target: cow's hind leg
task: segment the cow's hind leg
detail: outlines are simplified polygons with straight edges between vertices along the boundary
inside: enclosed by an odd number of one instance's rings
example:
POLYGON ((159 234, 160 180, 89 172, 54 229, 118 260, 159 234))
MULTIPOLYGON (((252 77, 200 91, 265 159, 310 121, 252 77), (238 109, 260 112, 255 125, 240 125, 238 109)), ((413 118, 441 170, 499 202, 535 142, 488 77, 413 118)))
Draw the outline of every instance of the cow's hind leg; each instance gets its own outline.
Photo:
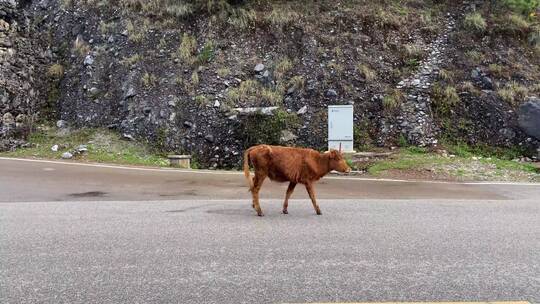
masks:
POLYGON ((255 176, 254 180, 252 193, 253 199, 253 205, 256 211, 258 216, 263 216, 263 215, 259 202, 259 192, 266 177, 267 176, 263 173, 256 173, 255 176))
POLYGON ((311 199, 312 203, 317 215, 321 215, 322 214, 318 205, 316 201, 315 194, 313 186, 313 184, 309 183, 310 184, 306 184, 306 189, 311 199))
POLYGON ((297 183, 291 182, 290 183, 287 190, 285 200, 283 206, 283 214, 288 214, 288 201, 294 190, 297 183))

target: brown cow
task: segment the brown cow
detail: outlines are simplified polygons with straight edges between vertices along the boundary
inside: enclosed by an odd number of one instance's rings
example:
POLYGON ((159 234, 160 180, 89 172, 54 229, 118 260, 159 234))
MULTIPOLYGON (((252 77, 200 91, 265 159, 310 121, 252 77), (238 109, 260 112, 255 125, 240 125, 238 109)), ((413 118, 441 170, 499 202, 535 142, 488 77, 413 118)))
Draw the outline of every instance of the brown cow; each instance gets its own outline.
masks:
POLYGON ((310 149, 263 145, 252 147, 245 151, 244 156, 243 170, 253 196, 253 202, 252 206, 257 212, 258 217, 263 215, 259 202, 259 192, 266 177, 273 181, 282 182, 289 182, 283 207, 283 213, 288 215, 288 201, 298 183, 304 184, 311 199, 317 215, 321 215, 320 209, 316 202, 313 184, 332 170, 336 170, 342 172, 350 172, 350 168, 345 161, 340 151, 333 150, 323 153, 310 149), (255 174, 253 181, 251 177, 249 169, 250 162, 254 168, 255 174))

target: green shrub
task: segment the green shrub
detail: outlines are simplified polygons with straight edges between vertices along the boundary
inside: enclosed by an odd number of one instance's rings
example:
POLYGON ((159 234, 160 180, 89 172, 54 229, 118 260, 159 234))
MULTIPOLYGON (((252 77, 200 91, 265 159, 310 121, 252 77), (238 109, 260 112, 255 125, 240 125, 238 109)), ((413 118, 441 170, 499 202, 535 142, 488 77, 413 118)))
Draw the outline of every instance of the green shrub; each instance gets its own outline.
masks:
POLYGON ((512 13, 511 14, 507 14, 500 18, 497 23, 496 28, 500 31, 509 35, 523 35, 528 33, 531 25, 527 19, 527 18, 520 14, 512 13))
POLYGON ((60 3, 61 7, 64 9, 70 8, 72 6, 73 2, 72 0, 61 0, 60 3))
POLYGON ((121 63, 127 66, 132 66, 137 63, 142 59, 142 56, 138 54, 135 54, 131 56, 123 59, 122 58, 121 63))
POLYGON ((504 67, 502 65, 494 64, 490 64, 488 67, 490 72, 494 75, 498 77, 502 77, 505 75, 504 71, 505 71, 504 67))
POLYGON ((74 52, 75 52, 80 56, 86 56, 90 51, 90 47, 79 35, 74 42, 73 47, 74 52))
POLYGON ((433 104, 435 109, 439 114, 444 115, 448 114, 453 107, 458 104, 460 100, 459 96, 455 87, 451 86, 446 86, 444 87, 439 84, 434 84, 432 93, 433 97, 433 104))
POLYGON ((517 12, 528 15, 532 13, 538 9, 540 5, 540 0, 500 0, 503 5, 507 7, 516 12, 517 12))
POLYGON ((197 48, 197 42, 195 38, 186 33, 184 33, 180 46, 178 50, 178 54, 179 58, 183 60, 185 63, 190 64, 190 65, 195 63, 196 61, 195 53, 197 48))
POLYGON ((367 65, 365 64, 358 64, 357 69, 359 73, 365 80, 367 83, 374 81, 377 77, 377 73, 367 65))
POLYGON ((142 79, 141 78, 142 84, 146 87, 152 87, 156 85, 157 84, 157 80, 156 76, 150 73, 146 72, 147 73, 143 74, 142 79))
POLYGON ((228 23, 235 27, 242 29, 246 29, 255 24, 256 16, 256 15, 255 11, 248 9, 241 8, 237 8, 232 10, 231 10, 227 19, 228 23))
POLYGON ((370 135, 369 130, 370 125, 368 119, 363 119, 359 124, 354 126, 353 130, 354 142, 356 148, 360 151, 364 150, 368 150, 371 147, 372 143, 372 139, 370 135))
POLYGON ((422 56, 424 52, 421 46, 417 44, 413 43, 408 43, 410 44, 406 44, 404 48, 406 58, 413 58, 420 59, 422 56))
POLYGON ((480 91, 477 89, 473 83, 469 81, 461 82, 459 86, 460 90, 470 93, 474 95, 480 95, 480 91))
POLYGON ((64 68, 62 65, 58 64, 54 64, 50 66, 47 71, 47 76, 53 79, 60 79, 63 77, 64 73, 64 68))
POLYGON ((478 64, 485 59, 485 55, 480 52, 475 50, 470 50, 465 53, 466 58, 470 60, 472 63, 477 64, 478 64))
POLYGON ((230 69, 225 67, 224 67, 217 69, 217 71, 216 72, 218 76, 222 78, 226 77, 230 75, 230 69))
POLYGON ((445 69, 441 69, 439 72, 438 77, 439 75, 439 79, 449 82, 452 82, 454 78, 454 72, 445 69))
POLYGON ((138 43, 142 42, 144 40, 149 24, 149 20, 145 20, 143 24, 134 24, 130 19, 126 25, 126 29, 128 33, 128 39, 133 42, 138 43))
POLYGON ((254 104, 258 105, 262 102, 266 102, 272 105, 278 105, 282 103, 284 93, 283 88, 279 87, 274 88, 266 87, 262 85, 258 82, 254 80, 246 80, 241 83, 239 87, 230 89, 227 95, 227 100, 229 104, 243 103, 254 104))
POLYGON ((197 60, 199 64, 203 64, 211 62, 214 58, 215 54, 215 47, 213 42, 211 41, 207 41, 204 46, 202 50, 200 52, 197 57, 197 60))
POLYGON ((405 65, 410 68, 414 68, 412 69, 419 67, 420 63, 420 61, 416 58, 410 58, 406 60, 405 65))
POLYGON ((337 62, 333 61, 328 64, 328 67, 333 74, 339 77, 341 77, 343 74, 344 70, 344 66, 337 62))
POLYGON ((270 24, 276 27, 282 27, 290 24, 299 19, 300 15, 286 3, 274 4, 272 7, 272 11, 264 17, 264 20, 270 24))
POLYGON ((199 75, 197 71, 194 71, 191 76, 191 82, 194 87, 197 87, 198 86, 200 82, 199 75))
POLYGON ((231 9, 231 6, 228 1, 222 0, 119 0, 122 7, 131 9, 135 11, 139 11, 146 15, 149 15, 161 17, 167 17, 186 18, 198 13, 206 13, 204 12, 217 13, 231 9))
POLYGON ((532 27, 531 32, 530 30, 529 39, 528 37, 529 42, 536 50, 540 51, 540 25, 535 25, 537 26, 532 27))
POLYGON ((399 109, 405 98, 403 94, 400 90, 396 89, 392 89, 387 92, 383 99, 383 108, 386 110, 394 110, 399 109))
POLYGON ((305 80, 303 76, 293 76, 289 81, 289 87, 293 87, 296 90, 303 90, 305 85, 305 80))
POLYGON ((280 144, 281 131, 288 129, 295 128, 299 125, 299 120, 296 114, 290 114, 281 109, 276 111, 273 115, 265 115, 258 113, 248 115, 242 119, 242 126, 240 130, 244 140, 244 146, 249 147, 258 144, 280 144))
POLYGON ((375 20, 374 21, 375 25, 382 28, 398 28, 403 24, 405 20, 404 16, 403 16, 397 12, 390 10, 382 8, 378 9, 374 16, 375 20))
POLYGON ((400 136, 398 138, 397 145, 400 147, 409 147, 410 145, 410 144, 407 138, 402 134, 400 134, 400 136))
POLYGON ((463 24, 466 29, 470 31, 478 34, 482 33, 486 30, 487 26, 486 20, 484 18, 480 13, 475 12, 473 13, 466 14, 463 24))
POLYGON ((107 23, 103 21, 100 21, 99 28, 100 32, 104 35, 111 33, 111 32, 114 28, 114 23, 107 23))
POLYGON ((515 106, 519 105, 527 96, 529 92, 528 88, 514 81, 507 83, 505 87, 497 91, 498 95, 505 101, 515 106))
POLYGON ((287 73, 293 68, 293 64, 291 60, 289 58, 285 57, 277 64, 274 71, 274 75, 278 80, 284 78, 287 73))
POLYGON ((194 97, 194 101, 199 105, 206 105, 208 102, 208 98, 207 100, 206 96, 202 95, 198 95, 194 97))

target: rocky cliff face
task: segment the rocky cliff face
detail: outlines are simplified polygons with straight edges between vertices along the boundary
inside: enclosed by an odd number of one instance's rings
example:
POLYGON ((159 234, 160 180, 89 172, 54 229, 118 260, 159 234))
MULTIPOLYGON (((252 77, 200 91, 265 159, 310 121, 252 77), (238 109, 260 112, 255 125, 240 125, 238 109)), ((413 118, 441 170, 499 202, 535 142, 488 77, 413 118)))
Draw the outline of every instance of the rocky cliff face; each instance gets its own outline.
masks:
POLYGON ((162 150, 194 154, 205 167, 231 167, 239 164, 242 151, 246 146, 260 142, 302 145, 324 149, 326 144, 326 107, 330 104, 355 104, 356 141, 361 145, 395 145, 399 140, 418 145, 434 145, 446 134, 474 143, 533 146, 538 143, 519 128, 515 111, 492 90, 482 87, 491 76, 479 68, 478 73, 459 75, 460 81, 472 83, 481 94, 471 94, 464 90, 456 92, 462 102, 452 107, 451 115, 441 116, 444 112, 434 102, 433 90, 440 80, 442 70, 456 67, 456 54, 463 51, 457 43, 459 27, 465 14, 472 9, 468 3, 426 1, 424 8, 366 5, 361 9, 345 3, 335 6, 319 5, 298 13, 292 7, 231 5, 226 12, 202 12, 198 16, 177 17, 126 5, 126 1, 57 1, 49 0, 16 2, 1 0, 0 5, 0 60, 2 67, 0 78, 1 113, 3 117, 0 138, 14 138, 17 124, 38 119, 62 119, 77 127, 108 127, 122 133, 127 139, 148 141, 162 150), (462 121, 471 125, 456 129, 447 127, 462 121))
POLYGON ((43 86, 42 76, 51 56, 47 51, 47 45, 39 38, 40 34, 36 29, 32 18, 19 3, 13 0, 1 0, 0 5, 0 65, 1 69, 0 78, 0 150, 12 149, 24 143, 20 138, 25 136, 32 123, 40 113, 46 102, 46 91, 43 86))

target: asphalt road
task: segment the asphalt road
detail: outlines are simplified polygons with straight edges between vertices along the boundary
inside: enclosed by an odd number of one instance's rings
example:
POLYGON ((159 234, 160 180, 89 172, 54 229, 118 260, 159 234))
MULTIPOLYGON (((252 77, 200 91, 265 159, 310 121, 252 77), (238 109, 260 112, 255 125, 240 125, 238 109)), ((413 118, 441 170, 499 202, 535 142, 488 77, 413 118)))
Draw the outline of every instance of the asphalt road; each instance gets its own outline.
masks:
POLYGON ((241 175, 229 173, 192 173, 164 170, 121 169, 36 162, 0 160, 0 303, 272 303, 406 301, 490 301, 523 300, 540 303, 540 185, 482 185, 360 180, 356 179, 327 179, 318 188, 323 216, 315 215, 303 189, 298 189, 289 206, 289 215, 280 214, 284 186, 268 184, 261 203, 266 216, 259 219, 252 210, 241 175))

